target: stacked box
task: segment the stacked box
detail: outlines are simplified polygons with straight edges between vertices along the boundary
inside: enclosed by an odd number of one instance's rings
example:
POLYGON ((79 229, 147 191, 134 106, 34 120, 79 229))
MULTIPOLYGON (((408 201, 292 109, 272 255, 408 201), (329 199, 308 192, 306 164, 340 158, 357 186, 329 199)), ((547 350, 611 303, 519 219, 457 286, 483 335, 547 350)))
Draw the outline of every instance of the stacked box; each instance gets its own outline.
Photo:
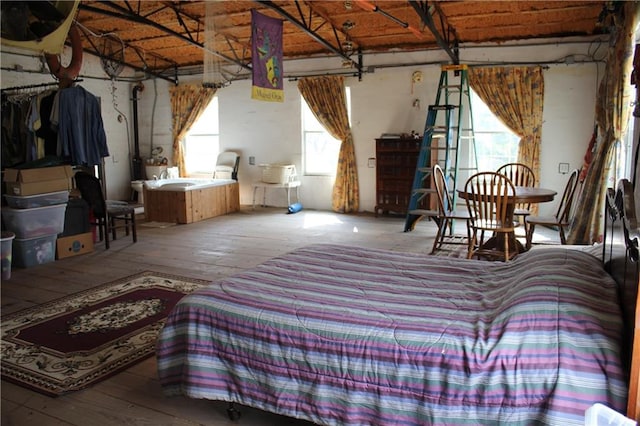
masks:
POLYGON ((54 167, 49 167, 29 169, 6 169, 4 175, 4 180, 8 194, 15 196, 24 196, 41 194, 59 191, 69 191, 72 187, 72 182, 73 172, 71 166, 58 166, 54 167))
POLYGON ((48 193, 24 196, 16 196, 5 194, 5 198, 9 206, 9 207, 19 209, 28 209, 42 207, 67 203, 69 198, 69 190, 61 191, 48 193))
POLYGON ((7 207, 2 209, 2 216, 6 229, 15 233, 17 239, 27 239, 51 235, 56 235, 63 232, 66 204, 57 205, 27 209, 16 209, 7 207))
POLYGON ((5 169, 4 180, 7 192, 5 198, 9 206, 2 209, 2 216, 4 227, 15 234, 12 263, 19 267, 25 268, 55 261, 57 235, 63 232, 65 223, 65 213, 69 197, 69 191, 72 187, 73 170, 69 165, 61 166, 26 169, 5 169))

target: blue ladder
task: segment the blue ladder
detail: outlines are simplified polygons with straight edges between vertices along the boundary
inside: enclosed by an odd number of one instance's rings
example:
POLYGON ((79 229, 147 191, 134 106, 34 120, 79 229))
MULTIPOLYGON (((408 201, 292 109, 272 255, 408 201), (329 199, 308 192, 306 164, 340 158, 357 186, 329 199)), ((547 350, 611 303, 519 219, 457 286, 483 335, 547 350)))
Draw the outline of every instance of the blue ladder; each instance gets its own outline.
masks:
POLYGON ((448 158, 448 146, 451 136, 454 105, 429 105, 423 137, 417 161, 409 202, 404 231, 410 231, 414 229, 416 223, 424 217, 433 217, 438 216, 438 210, 430 208, 432 199, 436 196, 436 191, 433 185, 432 172, 432 159, 438 159, 437 150, 443 150, 448 158), (436 121, 439 111, 446 115, 444 126, 437 126, 436 121), (440 143, 433 144, 434 139, 444 139, 444 146, 440 143), (436 151, 435 156, 432 151, 436 151))
POLYGON ((472 116, 470 92, 466 65, 442 65, 435 105, 429 106, 421 148, 418 158, 405 223, 404 232, 413 230, 417 222, 425 217, 430 218, 438 216, 437 205, 435 201, 436 194, 431 176, 433 164, 437 161, 443 169, 453 204, 457 204, 457 194, 455 190, 458 186, 461 171, 466 174, 461 182, 463 185, 467 177, 478 171, 478 165, 472 116), (464 160, 465 168, 461 163, 462 155, 466 156, 464 160), (461 142, 465 143, 462 150, 461 142))

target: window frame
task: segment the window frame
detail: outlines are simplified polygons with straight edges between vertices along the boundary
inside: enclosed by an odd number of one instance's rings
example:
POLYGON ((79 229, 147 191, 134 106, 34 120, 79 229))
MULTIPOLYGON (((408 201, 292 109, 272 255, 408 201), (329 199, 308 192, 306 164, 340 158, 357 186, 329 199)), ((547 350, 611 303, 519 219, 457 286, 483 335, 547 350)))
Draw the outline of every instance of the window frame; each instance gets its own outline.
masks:
POLYGON ((215 95, 199 119, 194 123, 185 136, 183 140, 185 168, 186 176, 212 176, 215 168, 217 157, 220 151, 219 100, 217 95, 215 95), (201 159, 197 163, 198 165, 207 164, 202 170, 198 170, 199 167, 189 166, 193 161, 189 161, 190 144, 192 151, 196 149, 193 142, 200 138, 211 138, 213 146, 208 149, 201 149, 196 151, 199 153, 193 154, 194 158, 201 159), (204 158, 209 158, 208 163, 205 162, 204 158))
MULTIPOLYGON (((488 107, 474 91, 470 88, 471 107, 473 123, 474 145, 477 152, 469 154, 474 155, 478 162, 477 167, 479 172, 486 171, 494 171, 503 164, 517 162, 520 137, 506 126, 488 107), (482 142, 483 136, 491 139, 491 146, 501 135, 510 140, 505 143, 511 142, 510 153, 504 156, 494 155, 495 150, 480 145, 488 142, 482 142), (481 164, 488 164, 482 161, 488 158, 493 158, 486 167, 481 167, 481 164), (487 121, 487 116, 494 118, 487 121), (490 155, 481 156, 484 153, 489 153, 490 155), (491 124, 485 128, 482 128, 488 124, 491 124)), ((472 164, 475 162, 472 156, 468 161, 472 164)))
MULTIPOLYGON (((341 141, 332 137, 329 133, 316 118, 302 95, 300 93, 301 105, 301 132, 302 160, 303 176, 326 176, 335 177, 339 156, 341 141), (323 170, 315 169, 309 172, 310 156, 313 155, 316 160, 318 157, 317 150, 309 149, 307 135, 312 135, 319 136, 323 139, 320 143, 335 143, 331 157, 336 159, 330 163, 327 161, 323 170), (311 124, 306 121, 311 119, 311 124), (317 153, 311 155, 311 151, 317 153)), ((349 86, 345 86, 345 93, 349 123, 351 126, 351 90, 349 86)))

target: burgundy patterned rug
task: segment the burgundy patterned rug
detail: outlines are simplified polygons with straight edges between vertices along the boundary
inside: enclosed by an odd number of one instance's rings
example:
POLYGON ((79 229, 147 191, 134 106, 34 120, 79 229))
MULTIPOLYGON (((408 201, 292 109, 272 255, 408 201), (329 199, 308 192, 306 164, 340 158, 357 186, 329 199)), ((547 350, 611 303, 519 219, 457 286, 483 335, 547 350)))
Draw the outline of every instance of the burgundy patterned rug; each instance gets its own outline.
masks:
POLYGON ((176 303, 185 295, 205 285, 209 281, 185 278, 157 272, 143 272, 47 303, 12 314, 1 316, 0 336, 1 378, 50 396, 58 396, 67 392, 79 390, 109 377, 154 354, 156 338, 167 316, 176 303))

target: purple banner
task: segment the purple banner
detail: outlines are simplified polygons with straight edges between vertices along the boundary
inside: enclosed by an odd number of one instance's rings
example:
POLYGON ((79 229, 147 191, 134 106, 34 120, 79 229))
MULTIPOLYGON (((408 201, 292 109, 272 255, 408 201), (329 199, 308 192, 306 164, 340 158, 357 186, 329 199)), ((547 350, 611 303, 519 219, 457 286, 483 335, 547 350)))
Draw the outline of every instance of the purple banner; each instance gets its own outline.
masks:
POLYGON ((269 17, 261 14, 255 10, 252 10, 252 98, 265 101, 280 102, 284 101, 282 70, 283 53, 282 46, 282 39, 283 25, 282 20, 269 17))

